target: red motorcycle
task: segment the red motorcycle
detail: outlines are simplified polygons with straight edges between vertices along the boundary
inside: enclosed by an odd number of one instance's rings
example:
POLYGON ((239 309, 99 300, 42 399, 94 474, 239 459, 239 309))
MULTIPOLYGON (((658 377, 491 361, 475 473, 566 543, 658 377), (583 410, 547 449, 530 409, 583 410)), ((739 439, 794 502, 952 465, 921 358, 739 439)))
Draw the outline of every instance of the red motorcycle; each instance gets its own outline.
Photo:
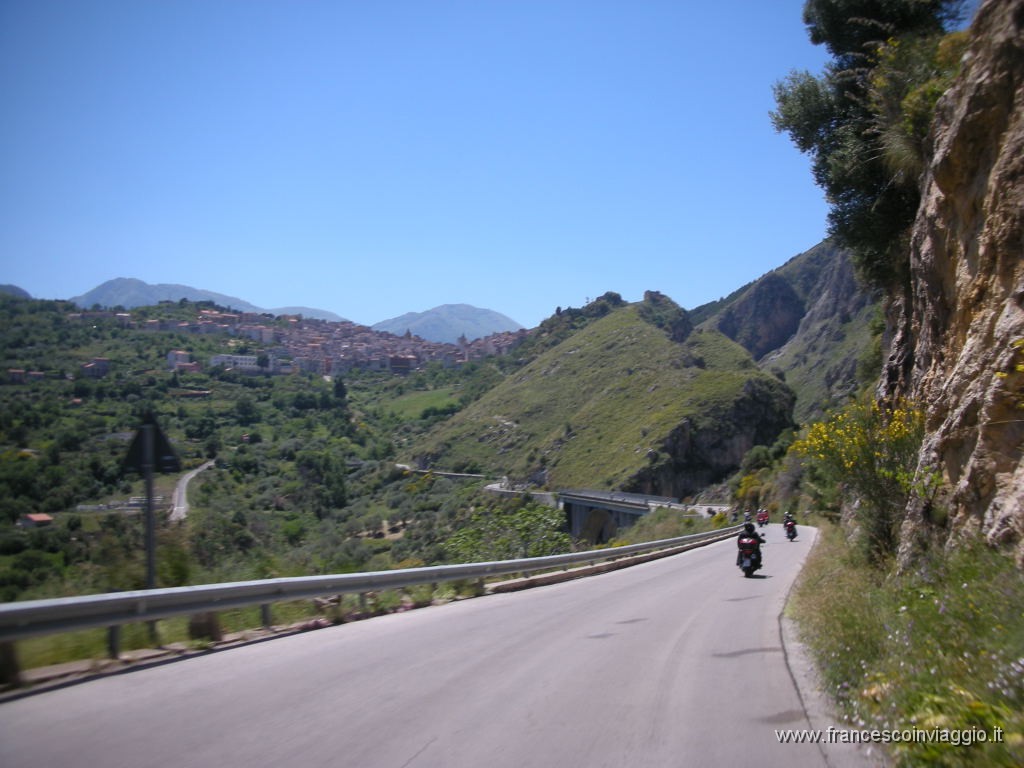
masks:
POLYGON ((757 514, 757 522, 760 527, 766 526, 769 522, 769 514, 767 510, 760 510, 757 514))
POLYGON ((787 519, 784 524, 786 536, 790 541, 794 541, 797 536, 796 525, 795 520, 791 519, 787 519))
POLYGON ((755 534, 750 536, 741 536, 738 540, 739 553, 738 558, 738 564, 743 572, 745 577, 750 578, 755 571, 761 569, 761 555, 759 549, 759 540, 755 534))

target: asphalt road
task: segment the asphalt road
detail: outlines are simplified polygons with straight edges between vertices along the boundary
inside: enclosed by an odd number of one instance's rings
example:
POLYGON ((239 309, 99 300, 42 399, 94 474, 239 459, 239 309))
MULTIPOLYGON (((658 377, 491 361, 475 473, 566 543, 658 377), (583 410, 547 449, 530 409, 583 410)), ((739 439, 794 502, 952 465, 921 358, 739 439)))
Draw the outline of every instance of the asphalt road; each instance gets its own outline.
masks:
POLYGON ((172 510, 169 517, 169 521, 181 521, 186 518, 189 510, 189 505, 187 495, 188 484, 201 472, 214 465, 214 462, 211 460, 185 474, 176 484, 173 499, 172 510))
POLYGON ((0 763, 4 768, 277 766, 493 768, 516 767, 759 766, 796 768, 827 765, 817 746, 778 744, 774 729, 809 727, 786 660, 778 620, 788 591, 811 544, 815 530, 802 526, 797 542, 786 542, 780 526, 772 525, 760 578, 745 579, 734 564, 735 544, 729 541, 616 572, 521 592, 496 595, 352 623, 101 678, 0 704, 0 763))

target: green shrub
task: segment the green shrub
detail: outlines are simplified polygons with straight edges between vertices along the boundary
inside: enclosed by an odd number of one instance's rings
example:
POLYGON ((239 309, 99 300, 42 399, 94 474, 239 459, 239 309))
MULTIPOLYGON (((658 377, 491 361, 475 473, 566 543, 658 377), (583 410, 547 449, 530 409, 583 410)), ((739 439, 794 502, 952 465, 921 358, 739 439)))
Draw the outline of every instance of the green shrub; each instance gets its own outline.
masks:
POLYGON ((888 577, 848 546, 838 528, 826 526, 795 590, 792 608, 804 638, 816 657, 829 690, 835 696, 852 725, 858 728, 944 730, 961 733, 984 733, 987 739, 969 745, 946 742, 899 743, 893 746, 893 755, 899 766, 1015 766, 1024 764, 1024 581, 1009 559, 977 543, 952 553, 933 553, 913 572, 888 577))

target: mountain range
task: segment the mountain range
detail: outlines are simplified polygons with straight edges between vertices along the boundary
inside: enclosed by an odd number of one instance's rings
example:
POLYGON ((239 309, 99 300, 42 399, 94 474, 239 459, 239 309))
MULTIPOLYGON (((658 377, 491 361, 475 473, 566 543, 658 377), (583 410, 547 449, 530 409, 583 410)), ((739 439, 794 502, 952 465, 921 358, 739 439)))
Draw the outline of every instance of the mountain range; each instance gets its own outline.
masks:
MULTIPOLYGON (((176 302, 183 299, 194 302, 209 301, 217 305, 243 312, 278 315, 296 315, 333 322, 342 322, 347 320, 332 312, 314 308, 296 306, 266 309, 239 298, 211 291, 178 284, 149 284, 139 279, 117 278, 105 282, 81 296, 72 297, 70 301, 84 308, 98 306, 103 308, 152 306, 164 301, 176 302)), ((402 335, 408 332, 430 342, 456 343, 463 336, 470 341, 500 332, 521 330, 523 326, 506 316, 491 310, 478 308, 467 304, 441 305, 425 312, 409 313, 371 325, 372 330, 402 335)), ((27 293, 15 286, 3 286, 0 290, 27 298, 27 293)))
POLYGON ((143 306, 151 306, 164 301, 178 302, 182 299, 194 302, 209 301, 220 306, 243 312, 266 313, 275 315, 300 314, 307 317, 335 322, 344 321, 342 317, 327 311, 304 307, 290 307, 271 309, 261 308, 242 299, 210 291, 177 284, 150 284, 134 278, 117 278, 105 282, 80 296, 72 297, 70 301, 84 308, 98 306, 104 308, 122 307, 128 309, 143 306))

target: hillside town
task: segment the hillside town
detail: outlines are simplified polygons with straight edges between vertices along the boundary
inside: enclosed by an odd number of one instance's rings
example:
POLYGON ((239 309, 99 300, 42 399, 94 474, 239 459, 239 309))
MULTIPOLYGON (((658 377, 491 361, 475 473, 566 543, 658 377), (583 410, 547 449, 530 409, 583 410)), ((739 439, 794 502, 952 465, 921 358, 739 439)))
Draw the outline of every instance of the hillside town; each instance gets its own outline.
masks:
MULTIPOLYGON (((348 321, 335 322, 298 316, 272 316, 264 314, 230 312, 219 309, 201 308, 193 321, 138 320, 129 312, 95 311, 72 313, 71 318, 85 320, 99 317, 114 318, 124 326, 156 333, 169 332, 188 335, 223 334, 253 342, 257 349, 248 349, 246 354, 217 354, 206 360, 197 360, 189 349, 173 349, 167 353, 168 369, 182 372, 221 367, 246 373, 283 375, 298 372, 326 375, 343 375, 354 369, 389 372, 399 375, 406 375, 433 362, 452 367, 490 356, 504 356, 527 336, 528 330, 499 333, 471 341, 463 338, 456 344, 429 341, 408 333, 401 336, 379 331, 348 321)), ((100 378, 109 367, 109 361, 97 359, 82 363, 80 374, 100 378)))

